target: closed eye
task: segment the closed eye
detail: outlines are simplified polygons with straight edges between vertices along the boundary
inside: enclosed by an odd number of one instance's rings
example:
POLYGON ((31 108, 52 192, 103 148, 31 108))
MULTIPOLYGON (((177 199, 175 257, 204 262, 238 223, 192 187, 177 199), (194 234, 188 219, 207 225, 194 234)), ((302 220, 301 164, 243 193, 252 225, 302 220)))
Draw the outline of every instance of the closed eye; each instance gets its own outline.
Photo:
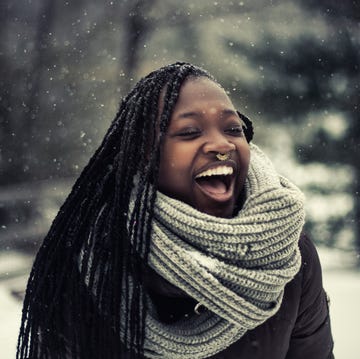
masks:
POLYGON ((177 136, 184 137, 193 138, 198 136, 202 133, 201 132, 199 129, 195 128, 186 128, 176 133, 177 136))
POLYGON ((228 128, 225 129, 225 133, 226 133, 233 136, 237 136, 239 137, 243 135, 243 129, 241 125, 236 125, 238 126, 232 126, 228 128))

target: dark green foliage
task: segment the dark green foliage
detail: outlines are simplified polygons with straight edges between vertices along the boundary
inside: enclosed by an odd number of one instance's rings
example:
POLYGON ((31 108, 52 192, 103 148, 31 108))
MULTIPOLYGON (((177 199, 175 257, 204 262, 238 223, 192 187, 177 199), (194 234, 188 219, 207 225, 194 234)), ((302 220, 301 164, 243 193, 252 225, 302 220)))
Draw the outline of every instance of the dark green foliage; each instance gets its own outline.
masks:
MULTIPOLYGON (((253 47, 243 42, 238 42, 232 38, 225 39, 225 43, 231 43, 230 51, 249 59, 255 68, 263 67, 263 77, 256 86, 247 88, 243 86, 241 91, 252 100, 252 106, 269 120, 281 122, 289 125, 289 133, 293 127, 294 154, 301 163, 319 162, 324 163, 336 170, 336 165, 346 165, 350 167, 355 180, 352 187, 347 190, 354 200, 354 229, 358 250, 360 246, 360 224, 357 219, 360 215, 360 203, 358 193, 360 193, 360 122, 358 106, 360 97, 359 79, 360 55, 358 47, 351 31, 351 23, 356 24, 357 16, 353 9, 358 8, 355 2, 347 1, 342 3, 330 1, 321 2, 307 1, 303 3, 309 17, 319 14, 328 22, 328 34, 323 38, 308 34, 300 34, 297 38, 284 42, 269 34, 265 34, 261 41, 262 46, 253 47), (346 130, 334 136, 323 126, 314 122, 311 131, 305 131, 311 114, 326 116, 331 113, 340 114, 344 120, 346 130)), ((349 225, 347 218, 331 218, 328 227, 332 229, 330 246, 336 243, 336 236, 343 227, 349 225)))

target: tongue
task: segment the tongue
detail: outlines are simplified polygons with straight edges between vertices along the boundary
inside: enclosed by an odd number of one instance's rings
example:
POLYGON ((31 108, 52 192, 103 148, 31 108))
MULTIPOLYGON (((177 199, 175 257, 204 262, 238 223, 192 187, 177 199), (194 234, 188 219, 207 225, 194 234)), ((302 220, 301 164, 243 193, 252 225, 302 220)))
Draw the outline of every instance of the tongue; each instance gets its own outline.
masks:
POLYGON ((221 194, 226 193, 227 189, 225 184, 224 183, 224 182, 217 178, 212 177, 210 178, 202 178, 197 180, 198 184, 206 191, 210 193, 219 194, 221 194))

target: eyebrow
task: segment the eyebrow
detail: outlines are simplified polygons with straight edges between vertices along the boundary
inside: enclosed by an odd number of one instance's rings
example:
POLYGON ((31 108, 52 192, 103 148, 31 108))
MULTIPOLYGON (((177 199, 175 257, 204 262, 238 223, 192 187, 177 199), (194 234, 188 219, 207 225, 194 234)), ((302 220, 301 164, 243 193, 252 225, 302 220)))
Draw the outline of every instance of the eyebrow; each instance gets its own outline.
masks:
MULTIPOLYGON (((181 113, 177 116, 179 120, 184 118, 195 117, 201 117, 203 116, 202 112, 196 111, 191 111, 187 112, 181 113)), ((234 115, 237 117, 239 117, 236 111, 236 110, 229 109, 225 109, 221 111, 221 115, 234 115)))

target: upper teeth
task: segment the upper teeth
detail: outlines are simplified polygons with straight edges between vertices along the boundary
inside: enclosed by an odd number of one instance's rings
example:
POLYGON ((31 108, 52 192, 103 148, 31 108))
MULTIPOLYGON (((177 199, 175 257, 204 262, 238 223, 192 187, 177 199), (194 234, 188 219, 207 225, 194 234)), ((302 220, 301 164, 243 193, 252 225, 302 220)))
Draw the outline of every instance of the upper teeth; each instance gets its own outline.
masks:
POLYGON ((233 172, 233 168, 228 166, 220 166, 218 167, 209 169, 197 175, 196 178, 205 177, 205 176, 222 175, 231 175, 233 172))

